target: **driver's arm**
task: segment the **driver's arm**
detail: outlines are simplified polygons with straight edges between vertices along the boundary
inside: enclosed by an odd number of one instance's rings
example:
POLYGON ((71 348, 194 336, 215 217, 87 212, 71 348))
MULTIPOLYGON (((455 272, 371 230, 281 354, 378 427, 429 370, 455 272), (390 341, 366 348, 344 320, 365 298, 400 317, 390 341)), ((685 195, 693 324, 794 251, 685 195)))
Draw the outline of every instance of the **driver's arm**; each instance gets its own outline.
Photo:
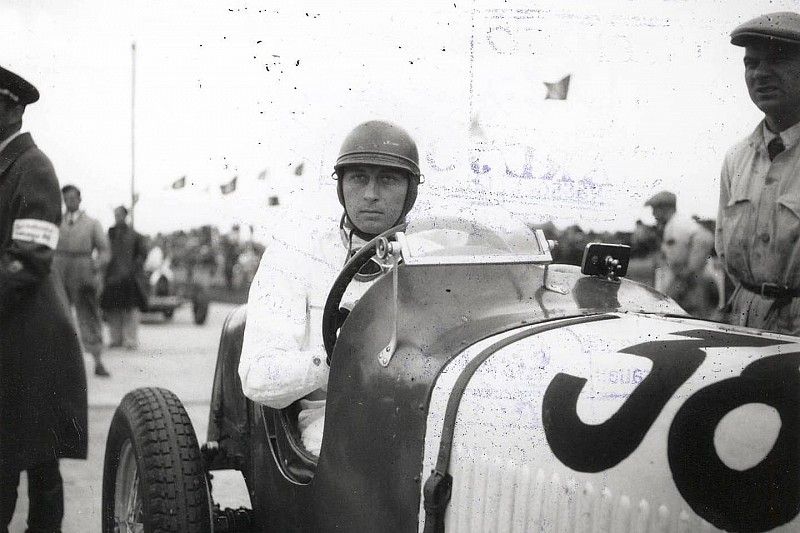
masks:
POLYGON ((322 347, 310 345, 310 329, 307 299, 313 272, 304 272, 301 266, 308 262, 285 248, 278 248, 275 253, 265 251, 250 290, 248 302, 247 317, 239 369, 244 394, 252 400, 276 409, 283 408, 313 391, 327 385, 328 369, 322 347))

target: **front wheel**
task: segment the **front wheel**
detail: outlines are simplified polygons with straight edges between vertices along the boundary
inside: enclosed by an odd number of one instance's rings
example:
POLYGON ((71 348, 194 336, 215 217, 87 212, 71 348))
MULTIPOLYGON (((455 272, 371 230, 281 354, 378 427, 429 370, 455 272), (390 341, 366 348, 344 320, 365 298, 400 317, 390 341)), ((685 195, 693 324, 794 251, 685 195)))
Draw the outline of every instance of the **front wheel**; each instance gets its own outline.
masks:
POLYGON ((123 398, 112 419, 106 446, 103 479, 102 508, 102 532, 107 533, 140 533, 163 532, 210 533, 212 529, 210 497, 199 448, 191 422, 179 399, 169 390, 157 388, 141 388, 130 392, 123 398))

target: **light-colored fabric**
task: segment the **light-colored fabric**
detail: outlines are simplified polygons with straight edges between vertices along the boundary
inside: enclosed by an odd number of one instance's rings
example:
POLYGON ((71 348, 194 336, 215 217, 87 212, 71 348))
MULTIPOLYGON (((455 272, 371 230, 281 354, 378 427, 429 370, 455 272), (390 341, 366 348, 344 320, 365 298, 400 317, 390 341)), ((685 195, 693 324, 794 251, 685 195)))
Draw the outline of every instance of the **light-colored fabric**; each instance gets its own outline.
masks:
POLYGON ((75 307, 78 329, 84 349, 95 355, 101 354, 103 345, 101 316, 99 307, 100 277, 101 266, 107 263, 110 252, 108 240, 99 222, 80 210, 73 213, 68 212, 62 221, 59 231, 59 240, 52 266, 57 278, 63 285, 70 305, 75 307))
POLYGON ((22 134, 21 130, 13 133, 1 142, 0 143, 0 152, 2 152, 14 139, 22 134))
MULTIPOLYGON (((249 292, 247 318, 239 369, 244 394, 250 399, 276 409, 281 409, 319 389, 326 389, 329 372, 321 332, 321 322, 324 305, 329 291, 347 258, 348 250, 342 240, 335 220, 320 218, 303 223, 292 231, 277 234, 268 242, 249 292)), ((310 451, 319 450, 314 443, 321 442, 321 434, 324 423, 324 401, 304 404, 300 413, 301 435, 310 451)), ((351 308, 372 283, 353 281, 344 296, 341 307, 351 308)))
POLYGON ((300 432, 303 446, 310 452, 319 456, 322 442, 326 400, 315 400, 301 399, 300 404, 301 410, 298 415, 298 428, 300 432))
MULTIPOLYGON (((762 122, 749 136, 738 143, 727 153, 722 167, 719 208, 717 220, 716 249, 729 275, 736 283, 745 282, 751 284, 774 283, 800 289, 800 123, 780 133, 787 149, 770 162, 767 151, 767 136, 774 135, 765 128, 762 122)), ((784 305, 775 305, 775 299, 761 297, 739 286, 734 292, 731 301, 731 321, 735 324, 800 335, 800 298, 795 298, 784 305)))
POLYGON ((162 250, 160 246, 153 246, 148 253, 143 268, 147 272, 154 272, 160 269, 164 261, 164 255, 162 250))
POLYGON ((665 257, 666 264, 676 277, 685 278, 698 275, 702 272, 714 246, 714 238, 711 232, 692 219, 684 216, 676 212, 665 225, 662 243, 662 251, 665 257))
POLYGON ((99 222, 81 211, 74 213, 67 213, 59 229, 59 240, 54 261, 54 267, 59 270, 64 282, 70 286, 78 287, 89 284, 97 285, 99 275, 103 268, 110 258, 110 245, 107 236, 99 222))
POLYGON ((14 240, 38 245, 42 245, 54 250, 56 249, 59 237, 59 231, 58 226, 47 221, 36 219, 24 219, 18 218, 13 222, 11 238, 14 240))
POLYGON ((110 342, 111 346, 122 346, 129 349, 138 349, 138 327, 140 316, 138 308, 133 308, 107 309, 105 311, 108 322, 110 342))

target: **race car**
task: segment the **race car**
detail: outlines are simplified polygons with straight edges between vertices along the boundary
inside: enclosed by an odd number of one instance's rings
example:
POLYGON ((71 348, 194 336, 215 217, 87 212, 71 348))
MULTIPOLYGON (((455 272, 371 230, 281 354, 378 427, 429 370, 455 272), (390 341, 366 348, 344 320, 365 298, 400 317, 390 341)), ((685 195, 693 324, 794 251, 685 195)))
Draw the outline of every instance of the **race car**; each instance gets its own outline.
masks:
POLYGON ((589 244, 581 267, 553 264, 545 235, 497 215, 472 217, 426 216, 375 238, 348 262, 330 290, 323 317, 323 336, 331 367, 323 443, 319 458, 302 448, 297 426, 297 403, 279 411, 258 405, 243 397, 237 371, 247 310, 240 306, 226 320, 220 342, 206 444, 201 449, 180 400, 165 389, 143 388, 128 393, 115 413, 106 447, 103 489, 103 531, 381 531, 583 531, 797 531, 800 527, 800 445, 798 438, 800 383, 800 338, 692 319, 666 296, 624 278, 629 249, 621 245, 589 244), (244 474, 253 509, 220 509, 210 496, 213 471, 232 468, 244 474), (363 263, 377 259, 386 272, 344 318, 338 306, 347 285, 363 263))
POLYGON ((162 255, 157 260, 151 260, 155 251, 161 251, 155 246, 148 256, 145 266, 145 274, 149 282, 149 291, 145 313, 161 313, 165 321, 172 320, 175 310, 179 307, 187 303, 191 304, 194 323, 198 325, 203 325, 207 319, 209 303, 208 293, 200 283, 185 283, 180 286, 176 283, 170 260, 162 255))

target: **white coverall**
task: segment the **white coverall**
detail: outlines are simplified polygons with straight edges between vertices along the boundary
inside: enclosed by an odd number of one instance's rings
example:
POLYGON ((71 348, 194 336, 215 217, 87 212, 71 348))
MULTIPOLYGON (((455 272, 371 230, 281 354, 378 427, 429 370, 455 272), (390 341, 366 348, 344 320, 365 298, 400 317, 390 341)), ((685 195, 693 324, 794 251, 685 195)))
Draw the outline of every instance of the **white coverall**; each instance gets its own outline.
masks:
MULTIPOLYGON (((305 224, 312 226, 273 236, 267 246, 250 289, 245 329, 239 371, 244 394, 254 401, 279 410, 300 399, 301 407, 298 423, 303 443, 308 451, 319 455, 324 425, 325 400, 312 400, 303 398, 318 389, 326 390, 329 371, 321 333, 322 314, 326 298, 348 255, 348 242, 334 221, 324 218, 305 224)), ((352 280, 340 307, 351 308, 374 281, 363 282, 352 280)), ((353 236, 353 251, 365 243, 353 236)))

